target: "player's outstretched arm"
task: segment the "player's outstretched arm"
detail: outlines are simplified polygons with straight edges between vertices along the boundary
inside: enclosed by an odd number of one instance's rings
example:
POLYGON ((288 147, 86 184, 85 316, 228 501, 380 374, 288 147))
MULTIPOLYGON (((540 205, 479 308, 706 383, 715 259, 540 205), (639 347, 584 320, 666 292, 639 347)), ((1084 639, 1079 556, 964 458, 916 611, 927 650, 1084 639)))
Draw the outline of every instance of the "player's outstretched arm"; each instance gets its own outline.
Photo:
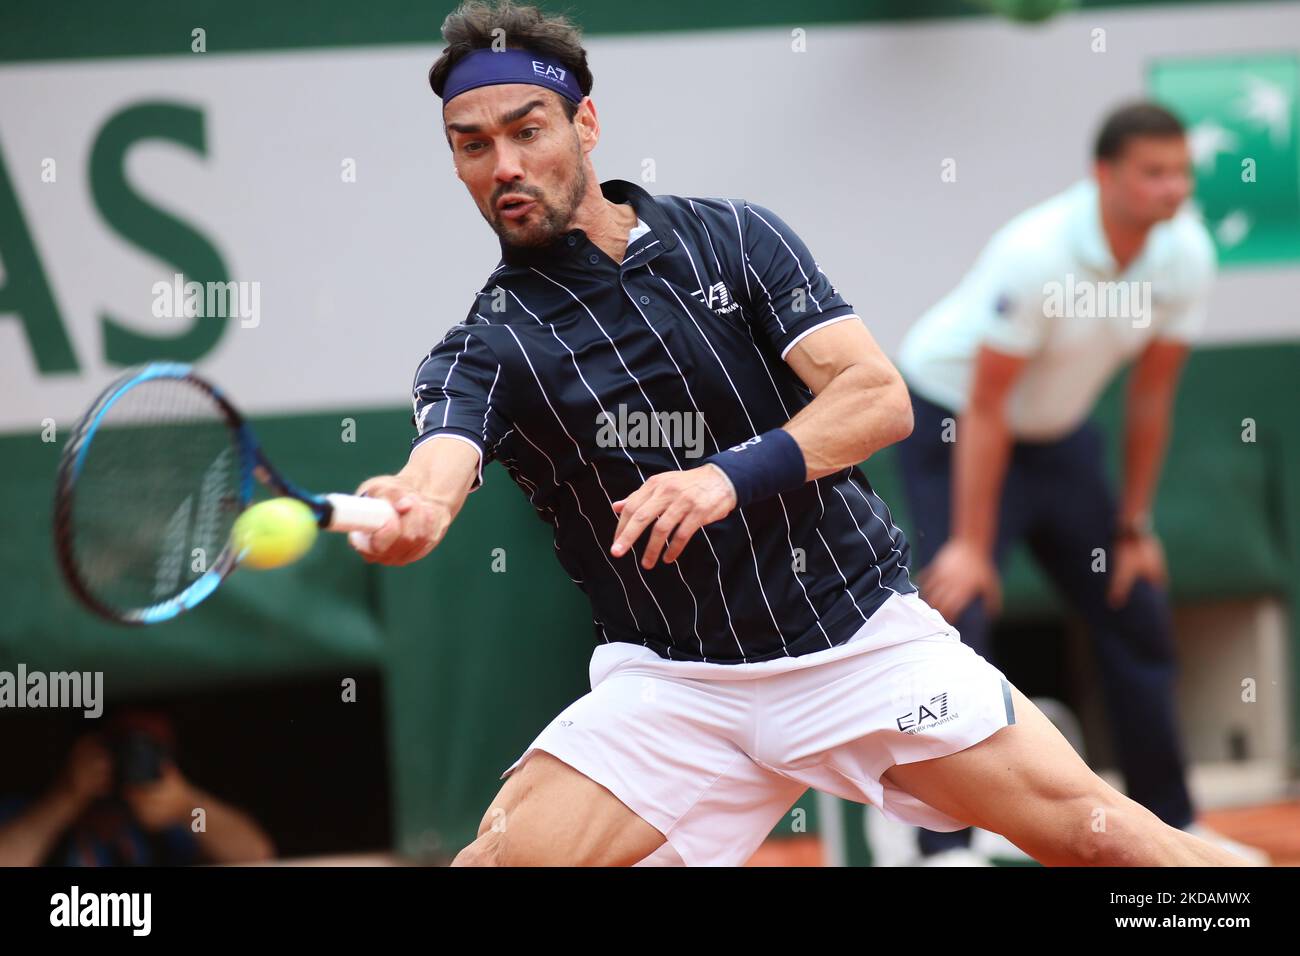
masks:
POLYGON ((415 562, 430 553, 441 541, 466 500, 478 472, 479 452, 471 443, 435 435, 415 447, 406 466, 397 474, 372 477, 361 484, 356 493, 388 500, 398 513, 396 518, 371 535, 368 550, 360 546, 353 536, 349 538, 354 548, 369 562, 397 566, 415 562))

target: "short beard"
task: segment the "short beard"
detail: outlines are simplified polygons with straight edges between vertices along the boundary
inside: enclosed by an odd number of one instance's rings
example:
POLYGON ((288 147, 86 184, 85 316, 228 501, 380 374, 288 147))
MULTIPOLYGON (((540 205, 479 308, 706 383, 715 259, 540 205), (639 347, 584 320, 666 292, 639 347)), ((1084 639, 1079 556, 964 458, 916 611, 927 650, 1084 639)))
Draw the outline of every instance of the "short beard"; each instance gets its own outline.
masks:
POLYGON ((504 247, 516 249, 537 248, 549 245, 567 231, 587 190, 588 178, 585 166, 579 162, 575 179, 563 209, 554 208, 548 203, 543 202, 540 197, 536 200, 543 211, 538 225, 534 234, 537 238, 525 243, 515 243, 508 238, 506 232, 499 219, 490 222, 504 247))

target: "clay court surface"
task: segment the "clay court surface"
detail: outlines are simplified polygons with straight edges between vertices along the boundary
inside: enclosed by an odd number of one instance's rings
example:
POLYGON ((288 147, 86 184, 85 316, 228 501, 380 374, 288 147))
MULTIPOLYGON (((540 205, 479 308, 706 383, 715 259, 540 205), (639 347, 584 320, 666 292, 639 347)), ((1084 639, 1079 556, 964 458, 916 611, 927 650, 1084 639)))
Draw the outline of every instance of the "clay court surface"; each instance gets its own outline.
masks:
MULTIPOLYGON (((1274 866, 1300 866, 1300 800, 1202 813, 1200 821, 1210 828, 1240 842, 1261 848, 1272 857, 1274 866)), ((819 840, 812 836, 768 840, 749 861, 748 866, 823 866, 823 855, 819 840)))
MULTIPOLYGON (((1264 849, 1272 857, 1274 866, 1300 866, 1300 800, 1289 801, 1203 813, 1200 819, 1202 823, 1232 839, 1264 849)), ((817 836, 778 837, 767 841, 746 865, 753 867, 822 867, 824 855, 817 836)), ((407 866, 410 862, 388 852, 341 856, 305 858, 275 861, 267 865, 318 866, 407 866)))

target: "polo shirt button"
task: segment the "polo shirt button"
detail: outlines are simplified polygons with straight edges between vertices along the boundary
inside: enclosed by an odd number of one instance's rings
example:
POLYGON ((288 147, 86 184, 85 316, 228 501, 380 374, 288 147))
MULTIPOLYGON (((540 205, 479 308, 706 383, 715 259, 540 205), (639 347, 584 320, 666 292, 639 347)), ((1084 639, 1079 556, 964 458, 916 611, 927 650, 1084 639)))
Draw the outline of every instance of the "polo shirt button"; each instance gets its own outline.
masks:
POLYGON ((640 300, 641 304, 646 305, 650 304, 650 297, 645 295, 641 295, 640 300))
POLYGON ((599 260, 599 256, 593 253, 589 255, 588 259, 591 264, 596 264, 599 260))
POLYGON ((571 247, 576 245, 577 240, 575 236, 569 236, 567 239, 567 244, 571 247))

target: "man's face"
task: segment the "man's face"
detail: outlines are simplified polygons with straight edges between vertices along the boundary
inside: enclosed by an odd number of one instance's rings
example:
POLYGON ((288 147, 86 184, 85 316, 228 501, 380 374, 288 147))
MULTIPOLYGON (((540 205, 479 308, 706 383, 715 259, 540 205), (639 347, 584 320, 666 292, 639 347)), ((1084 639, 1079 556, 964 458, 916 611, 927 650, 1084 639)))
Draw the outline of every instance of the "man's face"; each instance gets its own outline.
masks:
POLYGON ((565 117, 560 95, 532 84, 500 84, 473 89, 454 98, 444 109, 444 119, 458 177, 463 181, 485 219, 507 245, 537 246, 547 244, 566 231, 586 190, 585 156, 577 125, 565 117))
POLYGON ((1130 221, 1148 224, 1171 218, 1189 195, 1192 185, 1190 155, 1185 138, 1180 136, 1138 137, 1128 141, 1117 159, 1097 163, 1097 176, 1104 193, 1110 197, 1118 211, 1130 221))

